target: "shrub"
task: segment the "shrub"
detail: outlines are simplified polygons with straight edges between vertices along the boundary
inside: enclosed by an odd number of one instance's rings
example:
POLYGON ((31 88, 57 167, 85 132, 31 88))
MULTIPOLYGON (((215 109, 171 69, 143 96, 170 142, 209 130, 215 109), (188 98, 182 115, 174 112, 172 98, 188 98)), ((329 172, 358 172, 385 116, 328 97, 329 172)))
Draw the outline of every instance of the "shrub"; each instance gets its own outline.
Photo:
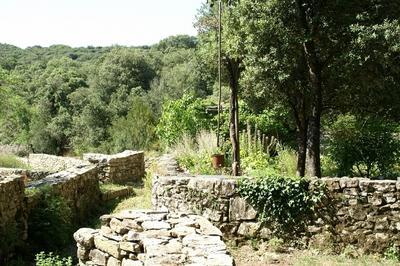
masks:
POLYGON ((45 187, 40 190, 40 197, 34 208, 31 210, 28 221, 28 234, 30 242, 34 248, 39 248, 43 250, 48 250, 61 249, 70 243, 74 227, 73 222, 72 212, 70 208, 63 198, 52 193, 50 187, 45 187))
POLYGON ((167 101, 164 105, 162 114, 156 130, 159 139, 164 145, 169 146, 175 143, 186 134, 193 137, 202 129, 210 129, 213 115, 207 113, 206 110, 207 104, 200 99, 189 95, 184 95, 181 99, 174 101, 167 101))
POLYGON ((215 174, 215 170, 212 168, 211 161, 211 155, 218 151, 216 144, 216 136, 214 132, 210 131, 201 131, 197 135, 195 139, 185 134, 178 143, 174 145, 172 149, 175 155, 180 166, 188 170, 192 173, 199 174, 215 174))
POLYGON ((37 254, 36 253, 35 260, 36 266, 72 266, 72 257, 62 258, 58 255, 56 255, 51 252, 47 254, 45 252, 41 252, 37 254))
POLYGON ((305 226, 310 222, 313 217, 313 210, 316 204, 320 203, 324 195, 324 189, 321 185, 316 184, 314 188, 310 190, 310 180, 303 178, 276 176, 271 175, 263 178, 241 178, 238 182, 238 190, 241 196, 249 202, 254 207, 258 210, 260 222, 272 225, 271 228, 275 229, 275 233, 290 234, 303 231, 305 226))
POLYGON ((392 245, 385 251, 384 256, 386 259, 397 262, 400 262, 400 247, 393 245, 392 245))
POLYGON ((328 131, 328 145, 327 150, 329 155, 336 161, 338 168, 338 175, 359 175, 363 177, 373 177, 382 176, 389 177, 393 175, 393 167, 399 159, 400 149, 400 144, 396 125, 376 118, 369 118, 365 120, 361 120, 351 115, 341 115, 328 131))

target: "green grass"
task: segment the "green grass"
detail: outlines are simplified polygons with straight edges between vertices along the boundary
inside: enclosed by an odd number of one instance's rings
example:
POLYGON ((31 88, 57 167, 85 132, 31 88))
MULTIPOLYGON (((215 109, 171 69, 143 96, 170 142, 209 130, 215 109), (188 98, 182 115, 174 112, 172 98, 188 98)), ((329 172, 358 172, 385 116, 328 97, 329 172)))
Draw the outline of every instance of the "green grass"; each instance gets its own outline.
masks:
POLYGON ((27 169, 29 168, 28 165, 20 161, 16 156, 12 155, 4 154, 0 154, 0 167, 9 168, 18 168, 27 169))
POLYGON ((100 187, 100 191, 103 193, 109 192, 110 191, 114 191, 121 190, 129 187, 125 185, 114 184, 108 183, 106 184, 101 184, 100 187))
POLYGON ((147 175, 144 177, 143 182, 134 185, 133 188, 134 192, 134 196, 132 197, 127 198, 118 203, 114 209, 113 209, 112 213, 117 213, 124 210, 129 209, 152 209, 151 198, 152 178, 152 174, 150 170, 147 175))
POLYGON ((302 255, 294 257, 293 265, 298 266, 318 266, 323 265, 329 266, 344 265, 361 266, 368 265, 385 266, 400 265, 399 261, 385 259, 380 256, 376 255, 361 255, 355 258, 351 258, 342 254, 340 255, 329 255, 313 254, 309 251, 305 251, 302 255))

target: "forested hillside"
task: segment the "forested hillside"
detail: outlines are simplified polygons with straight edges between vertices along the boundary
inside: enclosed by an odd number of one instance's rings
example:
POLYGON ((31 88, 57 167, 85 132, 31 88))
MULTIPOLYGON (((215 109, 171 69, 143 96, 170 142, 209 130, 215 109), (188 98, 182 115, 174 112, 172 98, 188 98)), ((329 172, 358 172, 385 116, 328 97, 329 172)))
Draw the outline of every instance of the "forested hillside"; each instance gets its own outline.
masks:
MULTIPOLYGON (((307 175, 315 176, 328 175, 350 175, 394 177, 399 171, 400 73, 400 29, 398 4, 389 2, 377 3, 370 1, 315 3, 296 4, 291 1, 269 2, 247 1, 223 1, 222 23, 222 106, 221 145, 204 154, 196 149, 192 157, 180 151, 181 162, 201 173, 209 173, 209 154, 215 152, 222 153, 238 167, 232 172, 237 175, 240 163, 244 174, 273 165, 274 170, 288 174, 307 175), (197 167, 198 162, 204 162, 203 166, 197 167)), ((33 151, 57 154, 80 154, 87 151, 118 152, 127 149, 163 149, 191 141, 193 146, 199 145, 203 131, 217 130, 218 78, 218 7, 204 4, 196 17, 197 36, 172 36, 152 46, 140 47, 97 47, 75 48, 59 45, 21 49, 7 44, 0 45, 0 94, 0 143, 5 144, 25 144, 33 151)))
POLYGON ((6 144, 16 143, 30 145, 33 151, 57 154, 76 153, 92 150, 112 152, 129 148, 150 148, 155 139, 154 129, 161 111, 163 100, 180 98, 185 92, 198 96, 205 96, 212 93, 212 77, 209 69, 205 68, 196 53, 197 40, 193 37, 185 36, 175 36, 164 40, 152 47, 98 47, 76 48, 60 45, 55 45, 47 48, 35 47, 24 49, 5 44, 0 44, 1 98, 0 135, 1 143, 6 144))

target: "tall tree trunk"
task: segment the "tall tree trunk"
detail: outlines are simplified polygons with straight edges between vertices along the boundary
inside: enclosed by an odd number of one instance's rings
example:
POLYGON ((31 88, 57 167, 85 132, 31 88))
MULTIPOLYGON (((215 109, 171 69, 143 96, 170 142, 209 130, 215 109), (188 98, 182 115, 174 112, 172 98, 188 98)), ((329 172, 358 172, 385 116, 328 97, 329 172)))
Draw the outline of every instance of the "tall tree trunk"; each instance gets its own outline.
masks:
POLYGON ((310 86, 312 95, 311 106, 311 113, 308 128, 307 162, 308 166, 308 174, 312 176, 321 177, 320 148, 320 132, 321 124, 322 102, 322 68, 319 57, 317 53, 315 38, 318 34, 319 27, 318 22, 318 3, 305 2, 301 0, 296 0, 297 8, 298 8, 299 22, 304 30, 305 40, 303 44, 303 48, 308 68, 308 74, 310 82, 310 86))
POLYGON ((238 97, 239 81, 240 73, 239 64, 240 64, 238 60, 227 58, 227 67, 229 75, 229 84, 231 93, 230 96, 230 137, 232 145, 232 175, 237 177, 240 173, 240 157, 239 134, 239 112, 238 97))
POLYGON ((293 96, 293 100, 290 104, 292 108, 294 115, 296 123, 297 131, 297 139, 298 153, 297 160, 296 175, 303 177, 305 176, 306 168, 307 141, 308 116, 306 111, 305 100, 304 94, 300 93, 296 93, 296 95, 288 95, 289 97, 293 96))
MULTIPOLYGON (((308 174, 311 176, 321 177, 322 173, 321 173, 320 150, 320 135, 321 123, 322 101, 322 94, 321 89, 322 89, 320 84, 316 84, 314 89, 314 93, 312 110, 309 124, 308 129, 308 143, 307 148, 308 174)), ((317 82, 320 83, 320 80, 317 82)))

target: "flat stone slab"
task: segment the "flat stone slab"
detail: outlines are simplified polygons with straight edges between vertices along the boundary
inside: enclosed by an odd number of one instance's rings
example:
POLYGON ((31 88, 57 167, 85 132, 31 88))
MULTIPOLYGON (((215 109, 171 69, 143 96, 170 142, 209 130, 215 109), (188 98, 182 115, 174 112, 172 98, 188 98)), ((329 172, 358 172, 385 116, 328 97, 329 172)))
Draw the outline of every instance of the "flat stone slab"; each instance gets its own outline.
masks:
POLYGON ((222 234, 220 230, 211 224, 208 220, 201 216, 181 213, 172 213, 149 210, 129 210, 113 215, 109 215, 102 217, 103 226, 97 230, 85 228, 77 231, 74 235, 78 245, 78 256, 80 265, 141 265, 145 266, 170 265, 200 265, 209 266, 213 265, 224 266, 234 266, 234 261, 221 238, 222 234))

